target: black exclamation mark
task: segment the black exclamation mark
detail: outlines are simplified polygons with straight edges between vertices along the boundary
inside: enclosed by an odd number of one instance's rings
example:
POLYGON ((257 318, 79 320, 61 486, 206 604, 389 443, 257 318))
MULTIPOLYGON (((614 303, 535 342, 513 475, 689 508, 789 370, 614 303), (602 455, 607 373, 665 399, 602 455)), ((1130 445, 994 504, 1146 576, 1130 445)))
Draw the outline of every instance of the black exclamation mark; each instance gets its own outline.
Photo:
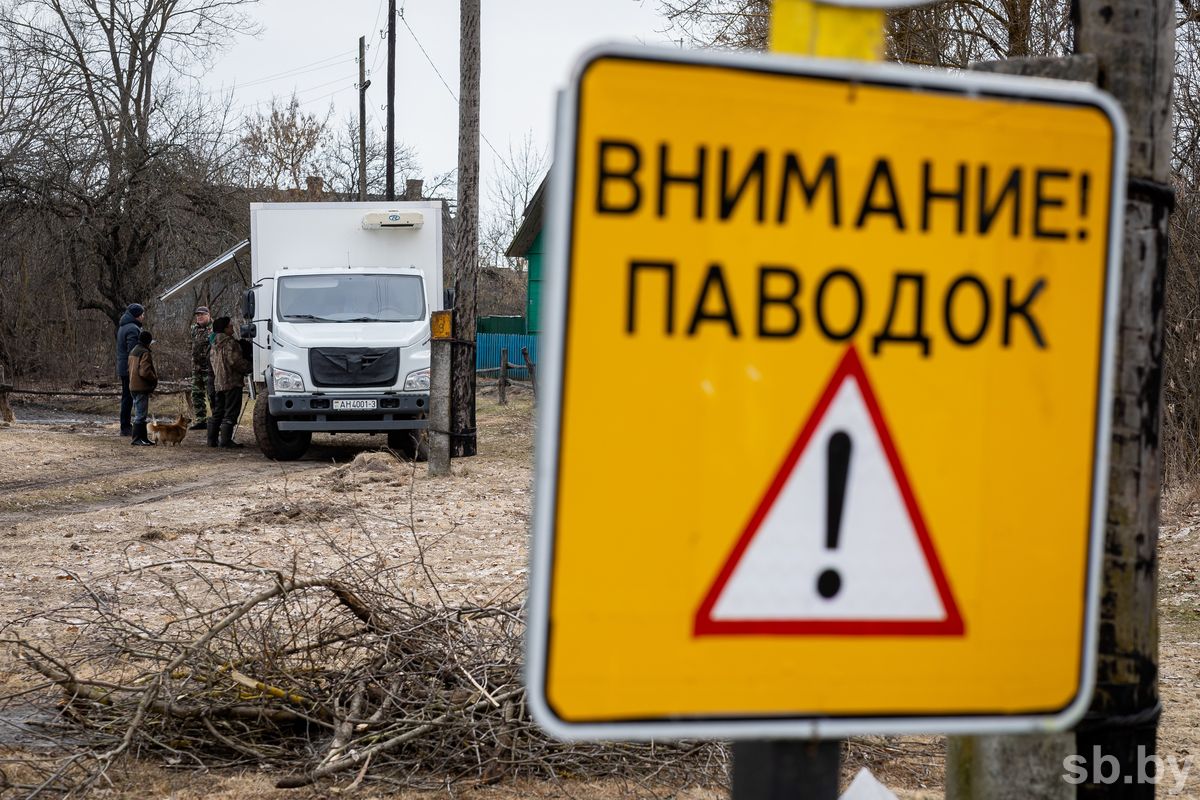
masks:
MULTIPOLYGON (((1082 221, 1086 223, 1088 213, 1090 180, 1089 174, 1085 172, 1080 175, 1080 208, 1079 215, 1082 221)), ((1087 227, 1081 227, 1078 231, 1078 239, 1082 241, 1086 239, 1088 235, 1087 227)))
MULTIPOLYGON (((827 447, 827 492, 826 515, 826 550, 836 550, 839 543, 840 528, 845 498, 852 445, 851 437, 845 431, 837 431, 830 437, 827 447)), ((817 590, 824 599, 832 599, 841 588, 841 578, 836 570, 830 568, 823 571, 818 577, 817 590)))

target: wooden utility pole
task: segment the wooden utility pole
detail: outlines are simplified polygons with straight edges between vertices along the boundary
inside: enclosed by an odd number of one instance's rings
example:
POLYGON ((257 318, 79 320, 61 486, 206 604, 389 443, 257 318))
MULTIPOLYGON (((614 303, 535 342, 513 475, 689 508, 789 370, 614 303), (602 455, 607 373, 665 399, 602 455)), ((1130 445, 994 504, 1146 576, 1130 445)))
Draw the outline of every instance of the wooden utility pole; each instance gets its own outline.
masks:
POLYGON ((1139 759, 1155 754, 1157 722, 1161 709, 1158 691, 1157 549, 1161 468, 1160 441, 1164 291, 1167 260, 1168 220, 1174 194, 1169 186, 1172 131, 1172 83, 1175 60, 1174 35, 1175 16, 1173 0, 1075 0, 1075 41, 1077 52, 1094 55, 1099 63, 1099 84, 1121 103, 1128 119, 1130 144, 1114 403, 1097 680, 1091 709, 1077 730, 1077 752, 1094 764, 1096 748, 1120 762, 1120 776, 1134 776, 1134 783, 1090 783, 1078 786, 1078 798, 1154 798, 1155 784, 1137 782, 1139 759))
POLYGON ((478 264, 478 200, 480 85, 480 0, 460 0, 460 92, 458 162, 458 205, 455 228, 455 301, 454 328, 456 341, 453 366, 452 453, 457 456, 470 456, 477 453, 475 401, 475 349, 478 264))
POLYGON ((359 92, 359 163, 359 201, 367 200, 366 152, 366 105, 365 92, 371 83, 366 79, 365 56, 365 37, 359 37, 359 80, 358 84, 359 92))
POLYGON ((395 199, 395 184, 394 179, 395 165, 394 160, 395 146, 395 37, 396 7, 395 0, 389 0, 388 5, 389 9, 387 41, 388 51, 387 58, 388 62, 387 71, 387 95, 386 170, 386 199, 390 201, 395 199))

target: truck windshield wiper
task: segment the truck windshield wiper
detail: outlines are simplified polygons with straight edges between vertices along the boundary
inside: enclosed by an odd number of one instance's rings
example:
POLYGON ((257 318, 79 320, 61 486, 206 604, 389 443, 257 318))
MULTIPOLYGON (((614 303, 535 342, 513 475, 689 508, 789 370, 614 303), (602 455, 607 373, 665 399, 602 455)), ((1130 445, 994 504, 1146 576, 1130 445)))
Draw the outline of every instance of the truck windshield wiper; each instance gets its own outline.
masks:
POLYGON ((310 314, 284 314, 284 319, 288 320, 294 319, 316 321, 335 322, 338 321, 319 316, 310 314))

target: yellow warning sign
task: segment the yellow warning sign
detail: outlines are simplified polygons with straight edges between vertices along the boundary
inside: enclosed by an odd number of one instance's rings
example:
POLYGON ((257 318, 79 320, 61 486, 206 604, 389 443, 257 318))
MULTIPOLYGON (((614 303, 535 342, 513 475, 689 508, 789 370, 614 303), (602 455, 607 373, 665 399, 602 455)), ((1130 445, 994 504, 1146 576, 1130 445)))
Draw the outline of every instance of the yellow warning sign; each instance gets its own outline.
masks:
POLYGON ((987 76, 954 77, 895 67, 608 48, 587 56, 562 107, 550 223, 552 247, 538 378, 543 381, 530 624, 529 681, 538 719, 563 737, 829 735, 894 731, 1018 731, 1070 725, 1087 705, 1094 666, 1096 586, 1107 456, 1108 406, 1125 132, 1116 104, 1092 88, 987 76))

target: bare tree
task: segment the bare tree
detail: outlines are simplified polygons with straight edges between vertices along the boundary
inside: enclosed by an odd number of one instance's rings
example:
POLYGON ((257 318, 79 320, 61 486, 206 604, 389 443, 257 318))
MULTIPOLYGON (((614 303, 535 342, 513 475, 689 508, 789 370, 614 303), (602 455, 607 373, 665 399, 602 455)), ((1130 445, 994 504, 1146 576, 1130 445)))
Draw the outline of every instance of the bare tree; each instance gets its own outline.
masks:
POLYGON ((1070 19, 1070 4, 1059 0, 950 0, 926 6, 889 12, 887 36, 889 58, 899 61, 934 66, 963 68, 974 62, 1034 56, 1061 56, 1072 52, 1072 29, 1070 19))
POLYGON ((10 182, 14 175, 31 170, 37 162, 38 131, 46 126, 55 113, 56 99, 67 87, 68 69, 58 60, 47 56, 49 51, 43 34, 26 40, 10 37, 0 38, 0 191, 10 192, 14 187, 10 182))
POLYGON ((302 112, 298 97, 294 94, 286 102, 275 96, 268 111, 255 114, 246 120, 241 141, 244 153, 248 184, 257 188, 288 189, 300 189, 304 187, 306 177, 320 174, 322 155, 330 140, 328 124, 332 113, 332 106, 323 114, 302 112))
MULTIPOLYGON (((319 173, 324 179, 329 190, 348 199, 357 199, 359 156, 358 120, 352 115, 346 118, 327 141, 325 149, 319 160, 319 173)), ((384 146, 375 128, 367 127, 366 134, 367 191, 369 195, 382 195, 386 185, 386 155, 384 146)), ((418 177, 421 172, 415 147, 399 144, 395 155, 396 173, 401 185, 408 179, 418 177)))
POLYGON ((1200 173, 1196 167, 1200 158, 1200 7, 1192 0, 1182 0, 1176 4, 1176 56, 1174 68, 1174 133, 1172 155, 1172 185, 1175 191, 1176 207, 1170 218, 1169 259, 1164 296, 1163 458, 1166 483, 1178 485, 1200 473, 1200 173))
POLYGON ((546 150, 537 146, 530 131, 516 148, 510 143, 508 155, 488 189, 491 208, 482 226, 480 238, 480 263, 486 267, 507 267, 519 270, 525 267, 525 259, 508 259, 504 254, 522 224, 524 213, 546 174, 549 164, 549 157, 546 150))
MULTIPOLYGON (((1069 4, 1060 0, 947 0, 927 6, 890 12, 888 23, 889 56, 892 60, 938 66, 965 67, 970 62, 1036 55, 1060 55, 1071 51, 1069 4)), ((771 0, 660 0, 659 8, 670 28, 693 46, 743 50, 766 50, 768 42, 771 0)))
POLYGON ((441 173, 436 173, 431 177, 425 178, 424 193, 426 197, 445 199, 449 204, 453 205, 457 203, 457 168, 441 173))
POLYGON ((4 181, 28 204, 54 214, 71 233, 63 238, 61 255, 69 267, 69 277, 79 308, 99 310, 115 324, 129 301, 145 298, 162 273, 164 237, 181 197, 180 184, 198 155, 186 153, 185 132, 204 130, 210 140, 222 134, 212 126, 213 113, 201 100, 186 100, 175 88, 182 69, 203 60, 236 33, 254 28, 242 9, 254 0, 158 0, 69 3, 64 0, 20 0, 0 9, 0 34, 6 46, 33 58, 43 71, 64 77, 37 133, 37 164, 8 165, 4 181))
POLYGON ((765 50, 767 46, 772 0, 659 0, 659 10, 668 22, 669 29, 680 34, 685 41, 694 46, 739 50, 765 50))

